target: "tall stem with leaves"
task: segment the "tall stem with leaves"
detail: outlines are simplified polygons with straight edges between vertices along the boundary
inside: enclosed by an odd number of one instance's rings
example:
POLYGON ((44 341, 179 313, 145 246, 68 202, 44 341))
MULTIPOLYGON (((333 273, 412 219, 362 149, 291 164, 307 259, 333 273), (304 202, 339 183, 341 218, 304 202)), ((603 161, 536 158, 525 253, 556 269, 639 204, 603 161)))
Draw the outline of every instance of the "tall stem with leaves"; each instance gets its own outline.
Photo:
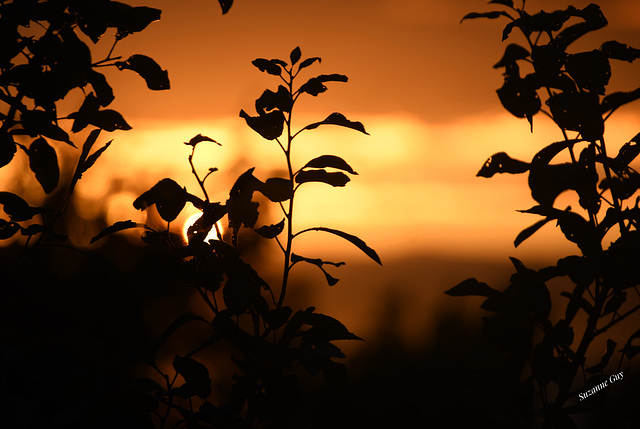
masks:
MULTIPOLYGON (((595 364, 587 365, 594 358, 591 346, 596 338, 638 310, 631 299, 639 296, 640 277, 635 266, 640 258, 639 206, 640 174, 630 165, 640 153, 640 133, 623 144, 614 158, 609 156, 604 136, 606 119, 621 106, 640 98, 640 90, 606 93, 611 74, 610 60, 634 61, 640 57, 640 51, 616 41, 608 41, 592 51, 572 53, 567 48, 584 35, 608 25, 599 5, 591 4, 581 10, 571 6, 563 10, 530 14, 510 0, 494 0, 489 3, 503 5, 505 10, 468 14, 462 19, 505 18, 509 21, 503 31, 503 41, 512 36, 513 30, 520 30, 528 47, 515 43, 508 44, 502 58, 494 67, 504 69, 504 85, 496 91, 504 108, 515 116, 527 119, 533 132, 533 118, 538 113, 546 114, 559 128, 564 139, 545 146, 528 162, 514 159, 502 151, 491 156, 478 173, 481 178, 503 173, 516 174, 528 173, 528 183, 535 206, 521 212, 543 217, 519 233, 514 242, 516 248, 549 222, 556 221, 564 237, 577 246, 581 254, 562 257, 556 265, 536 270, 528 268, 519 260, 511 258, 517 271, 504 291, 499 291, 475 279, 468 279, 446 292, 453 296, 475 295, 487 297, 481 308, 494 313, 485 319, 483 332, 486 342, 502 350, 502 376, 519 381, 520 388, 527 392, 540 392, 541 407, 533 411, 543 418, 548 427, 575 427, 570 414, 594 410, 595 402, 578 394, 608 379, 606 371, 620 371, 607 366, 618 344, 613 338, 608 338, 606 351, 595 364), (559 294, 568 301, 553 300, 546 282, 564 276, 572 288, 559 294), (578 208, 555 208, 556 200, 561 193, 574 193, 578 208), (562 318, 554 321, 551 317, 552 306, 563 306, 562 318), (585 312, 586 327, 576 327, 575 319, 579 312, 585 312), (551 163, 555 157, 567 151, 571 161, 551 163), (541 341, 534 341, 535 330, 541 331, 541 341), (530 69, 521 77, 521 65, 530 69), (638 296, 626 296, 633 289, 638 296), (591 375, 580 379, 579 373, 591 375), (617 224, 619 233, 612 230, 617 224)), ((619 351, 629 361, 640 352, 631 342, 640 336, 640 331, 635 331, 619 351)))

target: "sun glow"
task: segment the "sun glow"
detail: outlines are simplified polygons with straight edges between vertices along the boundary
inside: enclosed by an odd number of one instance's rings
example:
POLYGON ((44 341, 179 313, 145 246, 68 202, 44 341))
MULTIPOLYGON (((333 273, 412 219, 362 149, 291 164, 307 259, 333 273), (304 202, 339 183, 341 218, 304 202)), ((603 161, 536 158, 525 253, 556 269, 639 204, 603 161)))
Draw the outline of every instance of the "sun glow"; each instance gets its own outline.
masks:
MULTIPOLYGON (((198 213, 191 216, 186 220, 182 229, 182 234, 185 242, 188 242, 187 232, 190 227, 195 223, 197 219, 201 217, 201 213, 198 213)), ((221 235, 223 232, 222 224, 219 220, 211 230, 210 230, 205 239, 205 241, 212 240, 218 240, 218 236, 217 231, 220 231, 221 235)))

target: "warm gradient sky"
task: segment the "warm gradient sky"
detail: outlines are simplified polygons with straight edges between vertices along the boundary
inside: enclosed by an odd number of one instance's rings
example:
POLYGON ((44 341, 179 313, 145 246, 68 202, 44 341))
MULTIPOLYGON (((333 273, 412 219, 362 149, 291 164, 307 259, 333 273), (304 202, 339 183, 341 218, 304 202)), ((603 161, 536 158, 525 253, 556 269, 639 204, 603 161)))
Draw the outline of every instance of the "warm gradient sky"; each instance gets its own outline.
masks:
MULTIPOLYGON (((371 136, 339 128, 316 130, 298 142, 297 159, 299 163, 326 152, 343 156, 360 174, 343 190, 309 184, 307 196, 300 198, 299 225, 332 225, 354 231, 381 249, 381 254, 424 249, 446 253, 481 256, 512 251, 515 234, 536 219, 513 211, 534 205, 526 189, 526 177, 475 178, 475 173, 489 155, 505 149, 515 157, 530 158, 543 144, 562 138, 545 117, 536 116, 536 134, 529 134, 527 122, 505 114, 494 92, 502 83, 502 75, 491 67, 500 58, 507 42, 499 41, 505 20, 459 21, 467 12, 492 10, 483 0, 384 0, 350 1, 328 0, 237 0, 229 13, 223 17, 216 1, 191 0, 185 1, 152 0, 135 2, 163 9, 162 20, 126 40, 116 49, 126 55, 137 52, 148 54, 170 71, 171 91, 149 92, 142 81, 129 72, 113 72, 117 107, 135 129, 118 135, 114 144, 85 179, 85 192, 107 184, 107 177, 135 178, 136 187, 123 185, 131 194, 112 195, 126 210, 113 212, 112 221, 137 215, 127 202, 141 187, 150 186, 165 175, 179 175, 186 186, 193 186, 186 161, 188 149, 180 143, 201 132, 222 142, 223 148, 212 148, 211 157, 200 156, 201 167, 219 166, 220 200, 225 198, 229 183, 248 167, 258 165, 257 173, 265 179, 282 161, 279 150, 250 130, 237 115, 241 108, 252 112, 254 99, 266 88, 276 89, 279 80, 257 70, 250 62, 258 57, 287 59, 292 47, 300 46, 304 56, 321 56, 323 63, 308 69, 308 75, 341 72, 350 78, 349 83, 329 83, 329 92, 299 102, 296 115, 298 127, 319 120, 335 110, 364 123, 371 136)), ((601 6, 611 25, 591 36, 592 48, 611 38, 640 47, 640 3, 629 0, 608 0, 601 6)), ((639 108, 622 110, 615 130, 611 119, 609 142, 624 143, 640 130, 639 108)), ((612 88, 633 90, 638 65, 618 64, 614 70, 612 88)), ((523 246, 533 252, 547 247, 546 238, 555 236, 552 226, 523 246)), ((528 10, 564 8, 556 1, 529 1, 528 10)), ((589 2, 576 0, 575 7, 583 7, 589 2)))
MULTIPOLYGON (((437 258, 461 258, 509 265, 506 255, 552 260, 576 249, 559 238, 559 232, 550 224, 516 250, 512 241, 520 230, 539 219, 515 211, 533 206, 524 176, 483 179, 474 176, 488 156, 503 150, 523 159, 530 159, 542 146, 563 137, 541 114, 535 117, 535 134, 529 133, 529 124, 504 112, 494 91, 502 85, 502 75, 491 67, 501 57, 506 43, 500 40, 505 21, 478 20, 459 23, 467 12, 492 10, 483 0, 238 0, 224 17, 216 0, 141 0, 128 2, 163 9, 162 20, 123 41, 115 51, 125 56, 135 53, 150 55, 169 71, 172 90, 152 93, 134 73, 113 71, 109 76, 117 96, 113 105, 135 129, 115 134, 115 141, 76 187, 87 218, 107 209, 110 222, 127 219, 144 221, 144 215, 134 210, 131 201, 162 178, 170 176, 196 193, 187 161, 189 148, 181 144, 200 132, 224 144, 201 149, 198 168, 220 167, 210 182, 210 196, 224 202, 235 177, 256 164, 256 175, 265 179, 283 163, 277 145, 264 141, 237 116, 241 108, 252 112, 254 100, 267 88, 275 89, 280 82, 250 65, 258 57, 287 59, 290 51, 299 45, 304 56, 322 56, 322 64, 308 69, 308 76, 324 73, 341 73, 349 76, 349 83, 329 83, 329 92, 299 102, 296 114, 297 127, 321 120, 336 110, 351 119, 363 122, 370 136, 337 127, 316 130, 297 140, 294 159, 298 167, 315 156, 327 153, 344 157, 359 174, 344 189, 312 184, 298 197, 296 228, 321 225, 342 229, 359 236, 378 251, 386 267, 365 266, 370 284, 363 284, 363 271, 344 270, 346 289, 334 288, 324 307, 329 314, 337 314, 350 328, 366 337, 366 316, 376 310, 373 296, 383 296, 391 285, 415 306, 412 316, 425 313, 427 300, 432 307, 443 290, 471 275, 482 275, 482 264, 444 268, 437 258)), ((583 47, 591 50, 611 38, 640 48, 640 3, 636 0, 602 0, 601 7, 611 26, 590 36, 583 47)), ((607 123, 608 143, 619 146, 640 132, 640 105, 623 109, 607 123)), ((309 241, 301 241, 303 254, 352 261, 365 260, 353 248, 332 237, 320 240, 319 234, 309 241)), ((640 64, 616 64, 610 88, 629 91, 638 87, 640 64)), ((565 2, 528 0, 528 10, 565 8, 565 2)), ((589 1, 572 1, 576 7, 585 7, 589 1)), ((273 221, 280 220, 273 209, 273 221)), ((91 236, 99 231, 84 231, 91 236)))

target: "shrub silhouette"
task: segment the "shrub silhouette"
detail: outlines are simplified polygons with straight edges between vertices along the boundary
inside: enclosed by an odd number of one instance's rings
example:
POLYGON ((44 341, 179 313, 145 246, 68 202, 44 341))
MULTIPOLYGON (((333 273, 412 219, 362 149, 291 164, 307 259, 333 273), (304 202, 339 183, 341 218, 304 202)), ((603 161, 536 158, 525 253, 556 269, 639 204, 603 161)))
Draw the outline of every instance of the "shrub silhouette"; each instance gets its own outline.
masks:
POLYGON ((335 318, 315 312, 314 306, 296 311, 285 303, 290 272, 299 262, 314 265, 321 271, 330 287, 338 281, 326 268, 345 264, 294 254, 294 240, 301 235, 317 231, 332 234, 351 243, 376 262, 381 263, 377 253, 357 237, 339 230, 321 226, 294 231, 294 198, 305 183, 316 182, 336 187, 345 186, 356 173, 346 161, 336 155, 320 155, 298 169, 292 165, 293 143, 301 133, 328 125, 340 126, 367 134, 363 125, 335 112, 294 132, 292 124, 294 107, 300 96, 316 96, 326 91, 328 82, 347 82, 347 77, 340 74, 318 75, 298 85, 299 73, 321 60, 317 57, 302 59, 300 47, 290 53, 289 60, 257 58, 252 64, 260 70, 279 78, 283 82, 275 91, 266 89, 255 103, 257 117, 240 110, 240 117, 263 138, 278 144, 284 154, 287 177, 270 177, 263 181, 254 175, 254 168, 250 168, 237 179, 225 202, 210 201, 205 182, 218 169, 213 167, 202 176, 192 163, 197 147, 202 144, 220 144, 212 138, 199 134, 184 144, 192 148, 187 160, 204 199, 191 193, 170 178, 163 179, 132 202, 135 208, 144 210, 154 205, 168 227, 163 232, 131 221, 120 221, 102 231, 93 241, 129 228, 144 228, 143 239, 153 247, 156 256, 176 269, 176 282, 195 289, 211 311, 208 315, 186 313, 172 323, 153 345, 151 356, 142 360, 157 372, 163 386, 148 379, 149 395, 157 401, 152 410, 158 416, 160 428, 171 422, 184 423, 189 427, 245 427, 256 421, 271 422, 279 427, 296 425, 300 405, 301 385, 294 370, 299 365, 312 375, 322 372, 330 383, 343 383, 346 372, 345 366, 332 359, 345 357, 333 341, 360 339, 335 318), (283 255, 282 281, 279 288, 273 288, 241 257, 241 231, 247 229, 276 243, 283 255), (221 402, 212 401, 209 368, 194 357, 206 349, 233 346, 232 359, 237 368, 230 396, 221 402), (180 329, 191 322, 198 322, 207 328, 206 339, 187 353, 175 355, 169 373, 157 363, 159 349, 180 329), (169 227, 188 202, 203 212, 187 231, 188 244, 176 244, 170 234, 169 227), (276 224, 260 226, 259 203, 253 199, 258 192, 281 208, 284 218, 276 224), (226 216, 231 237, 224 237, 217 223, 226 216), (214 230, 218 240, 205 239, 214 230))
POLYGON ((610 155, 611 147, 604 142, 605 122, 615 111, 640 97, 639 89, 626 92, 607 92, 612 60, 631 62, 640 57, 640 51, 616 41, 607 41, 591 51, 570 53, 568 47, 583 36, 608 24, 598 5, 530 14, 510 0, 490 1, 501 6, 501 10, 468 14, 462 19, 507 18, 502 40, 510 38, 515 29, 522 33, 526 46, 510 43, 495 68, 504 70, 504 85, 496 91, 504 108, 516 117, 527 119, 533 132, 534 116, 540 112, 553 120, 562 133, 563 140, 551 143, 536 153, 529 162, 515 159, 503 151, 492 155, 477 174, 487 178, 499 174, 527 174, 531 196, 538 204, 521 212, 542 218, 519 233, 514 242, 516 248, 548 223, 555 222, 566 239, 578 246, 580 254, 563 257, 554 265, 535 270, 514 258, 510 258, 516 270, 505 290, 499 291, 476 279, 468 279, 445 292, 452 296, 481 296, 486 298, 480 307, 492 314, 483 320, 483 337, 496 374, 505 392, 518 399, 519 405, 498 413, 497 419, 510 421, 513 427, 524 425, 538 415, 543 421, 543 427, 576 428, 571 415, 597 411, 606 396, 606 390, 595 392, 590 389, 605 382, 609 376, 621 372, 629 375, 630 362, 640 351, 634 342, 640 335, 640 330, 623 339, 609 337, 612 328, 628 321, 640 307, 636 304, 640 279, 637 267, 640 260, 639 201, 640 175, 630 165, 640 152, 640 133, 621 146, 615 156, 610 155), (554 204, 558 196, 566 191, 574 193, 579 207, 557 208, 554 204), (557 277, 567 280, 571 288, 562 291, 557 299, 549 292, 548 283, 557 277), (593 343, 602 336, 607 337, 605 354, 594 356, 593 343), (565 308, 559 320, 550 320, 552 307, 565 308), (552 162, 566 154, 569 162, 552 162), (585 327, 577 321, 586 317, 585 327), (526 68, 530 70, 523 76, 520 71, 526 68))

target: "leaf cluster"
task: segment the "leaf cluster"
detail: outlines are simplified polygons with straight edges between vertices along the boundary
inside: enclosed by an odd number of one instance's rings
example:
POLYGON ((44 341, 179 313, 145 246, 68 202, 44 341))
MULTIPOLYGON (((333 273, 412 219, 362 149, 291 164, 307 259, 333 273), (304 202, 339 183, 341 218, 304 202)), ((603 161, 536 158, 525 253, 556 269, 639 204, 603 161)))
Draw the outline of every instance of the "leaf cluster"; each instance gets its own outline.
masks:
MULTIPOLYGON (((161 10, 142 6, 132 6, 112 0, 86 1, 75 0, 49 1, 22 0, 1 2, 0 7, 0 43, 2 47, 0 54, 0 168, 10 164, 19 150, 27 156, 30 168, 45 194, 50 194, 59 189, 61 174, 57 145, 64 144, 77 148, 75 135, 89 126, 93 128, 84 141, 68 190, 70 196, 77 182, 105 151, 111 142, 93 151, 100 131, 129 130, 130 126, 118 111, 108 108, 115 98, 114 92, 100 68, 109 66, 123 70, 131 70, 142 76, 151 90, 169 89, 168 74, 153 59, 137 53, 124 61, 112 56, 116 43, 132 34, 142 31, 161 16, 161 10), (106 58, 95 62, 89 44, 97 44, 110 28, 115 30, 115 39, 106 58), (84 94, 84 99, 76 111, 63 113, 58 110, 62 101, 73 92, 84 94)), ((50 229, 42 225, 21 226, 18 222, 27 221, 34 217, 16 216, 5 207, 5 213, 11 220, 1 220, 2 239, 11 238, 17 231, 30 236, 50 229)), ((16 201, 22 197, 10 193, 10 199, 16 201)))
POLYGON ((153 206, 167 225, 167 231, 157 231, 144 224, 124 220, 110 226, 93 238, 94 242, 119 231, 134 228, 144 228, 143 240, 151 244, 153 253, 173 259, 163 265, 176 267, 175 281, 196 289, 214 317, 210 318, 188 313, 175 320, 158 339, 147 362, 161 374, 165 387, 156 389, 153 395, 158 400, 156 410, 163 404, 166 413, 161 422, 177 412, 188 427, 249 425, 256 420, 289 425, 299 409, 302 389, 293 369, 300 366, 312 375, 322 373, 330 383, 343 383, 346 372, 345 366, 333 359, 345 357, 333 341, 342 340, 361 340, 335 318, 316 312, 314 307, 296 311, 284 303, 291 269, 301 262, 319 268, 331 287, 339 280, 329 273, 328 267, 339 267, 345 263, 302 256, 293 252, 294 238, 315 231, 328 233, 348 241, 377 263, 382 264, 378 254, 358 237, 336 229, 321 226, 293 231, 294 198, 303 184, 315 182, 335 187, 344 187, 357 172, 341 157, 326 154, 315 157, 296 170, 291 161, 293 142, 300 134, 327 125, 340 126, 367 134, 364 126, 336 112, 317 122, 292 131, 292 113, 299 97, 305 95, 316 96, 325 91, 327 82, 346 82, 346 76, 335 74, 313 77, 296 86, 298 74, 321 59, 316 57, 302 59, 301 48, 294 48, 287 60, 258 58, 253 63, 259 70, 280 78, 282 84, 275 90, 266 89, 255 103, 256 116, 252 116, 242 110, 240 114, 250 128, 266 140, 276 142, 282 150, 286 161, 287 176, 262 179, 255 175, 255 168, 250 168, 239 176, 231 188, 225 201, 210 201, 206 180, 218 169, 211 168, 202 176, 192 162, 199 144, 221 144, 212 138, 199 134, 184 143, 191 151, 188 160, 202 196, 195 195, 170 178, 163 179, 132 202, 135 209, 146 210, 153 206), (280 288, 272 287, 241 255, 240 234, 253 234, 275 242, 282 252, 284 264, 280 288), (210 397, 211 381, 208 367, 194 357, 199 352, 222 343, 233 345, 232 359, 237 368, 230 397, 223 403, 214 403, 210 397), (207 339, 187 354, 174 356, 174 378, 158 369, 155 358, 162 345, 185 325, 192 322, 201 322, 209 333, 207 339), (202 213, 187 231, 187 243, 175 244, 169 233, 169 226, 188 204, 194 205, 202 213), (282 209, 283 219, 275 224, 261 222, 260 204, 256 194, 282 209), (224 218, 229 235, 222 234, 221 223, 224 218), (217 239, 206 239, 214 231, 217 239), (178 386, 178 375, 185 382, 178 386))
POLYGON ((499 291, 475 279, 466 280, 445 292, 452 296, 481 296, 486 298, 480 307, 493 314, 483 320, 484 340, 497 350, 503 375, 524 385, 538 388, 542 405, 539 412, 549 427, 576 427, 569 415, 596 405, 593 399, 577 407, 565 405, 577 391, 601 379, 616 352, 620 357, 617 372, 626 358, 627 364, 639 351, 632 341, 640 335, 636 332, 619 348, 621 341, 609 338, 603 355, 594 364, 590 347, 595 339, 637 312, 640 306, 632 305, 631 296, 640 297, 640 279, 636 264, 640 261, 639 208, 640 174, 631 166, 640 153, 638 135, 621 145, 614 157, 605 141, 605 121, 619 108, 640 98, 639 90, 608 93, 612 60, 633 61, 640 57, 640 51, 616 41, 608 41, 591 51, 572 53, 567 48, 583 36, 608 24, 598 5, 531 14, 508 0, 489 2, 503 6, 505 10, 467 14, 463 19, 505 18, 509 21, 503 31, 503 40, 510 38, 514 30, 519 30, 527 45, 510 43, 495 68, 504 70, 504 84, 497 92, 503 107, 516 117, 526 118, 533 128, 533 116, 541 112, 554 121, 565 138, 542 147, 529 161, 515 159, 501 151, 488 158, 477 175, 486 178, 499 174, 527 174, 529 190, 536 205, 520 212, 539 216, 539 220, 519 233, 514 242, 516 248, 547 224, 555 223, 564 238, 577 246, 579 254, 558 259, 557 264, 537 270, 527 269, 521 261, 511 258, 516 270, 506 290, 499 291), (570 289, 560 291, 561 300, 552 300, 548 282, 563 278, 570 289), (557 197, 563 193, 573 193, 580 207, 555 207, 557 197), (588 321, 580 338, 575 327, 577 315, 588 321), (552 307, 564 308, 561 319, 553 321, 550 317, 552 307), (532 71, 522 77, 523 65, 532 71), (546 395, 550 385, 557 394, 546 395), (569 162, 554 161, 562 155, 569 162))

